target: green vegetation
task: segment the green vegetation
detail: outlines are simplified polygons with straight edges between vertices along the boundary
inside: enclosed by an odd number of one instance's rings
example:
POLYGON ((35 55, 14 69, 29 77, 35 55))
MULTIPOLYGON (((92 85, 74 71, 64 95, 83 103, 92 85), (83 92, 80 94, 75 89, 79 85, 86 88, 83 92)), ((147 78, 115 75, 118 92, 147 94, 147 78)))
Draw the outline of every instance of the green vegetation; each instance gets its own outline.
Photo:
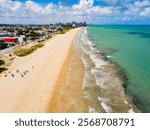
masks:
POLYGON ((66 27, 62 29, 61 27, 58 31, 58 34, 64 34, 70 30, 72 28, 67 27, 69 28, 66 27))
POLYGON ((14 54, 20 57, 23 57, 28 55, 32 53, 38 49, 39 48, 43 47, 45 45, 41 43, 38 44, 32 46, 32 47, 25 49, 19 49, 14 51, 14 54))
POLYGON ((34 40, 39 38, 40 36, 40 34, 36 32, 35 32, 32 30, 31 32, 26 34, 25 36, 31 40, 34 40))
POLYGON ((6 48, 7 46, 7 44, 5 44, 4 40, 0 40, 0 50, 6 48))
POLYGON ((38 43, 40 44, 37 44, 31 47, 33 50, 38 50, 36 49, 41 48, 45 45, 42 43, 38 43))

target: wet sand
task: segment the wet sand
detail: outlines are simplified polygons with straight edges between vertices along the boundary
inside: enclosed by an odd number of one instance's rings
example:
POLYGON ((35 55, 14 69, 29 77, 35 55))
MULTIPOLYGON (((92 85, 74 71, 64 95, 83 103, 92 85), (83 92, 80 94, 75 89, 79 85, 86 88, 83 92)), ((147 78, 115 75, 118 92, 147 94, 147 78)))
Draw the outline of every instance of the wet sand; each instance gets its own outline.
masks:
POLYGON ((88 106, 85 101, 83 97, 84 97, 82 86, 83 86, 84 71, 84 67, 83 63, 81 59, 81 51, 78 43, 75 43, 75 39, 70 50, 70 54, 68 56, 67 60, 66 60, 62 70, 59 78, 56 85, 56 88, 51 99, 51 101, 49 107, 48 112, 55 112, 53 113, 60 112, 67 112, 71 113, 73 112, 75 113, 88 112, 88 106))
MULTIPOLYGON (((65 79, 70 77, 67 70, 71 59, 71 54, 73 54, 71 51, 73 38, 74 38, 76 34, 81 28, 77 28, 70 31, 65 34, 55 36, 54 38, 46 42, 44 47, 38 50, 32 54, 28 56, 21 58, 17 57, 9 68, 10 73, 9 71, 6 77, 2 76, 0 79, 0 112, 65 112, 69 111, 71 112, 78 111, 74 105, 73 109, 67 106, 72 106, 72 101, 73 97, 79 97, 79 100, 83 98, 82 92, 80 86, 82 83, 82 79, 83 73, 81 73, 79 80, 77 79, 78 84, 76 89, 77 93, 67 93, 67 88, 64 91, 63 87, 69 87, 68 85, 64 85, 66 80, 65 79), (59 98, 63 99, 60 105, 61 107, 54 108, 55 102, 53 106, 53 101, 55 96, 61 94, 57 91, 59 88, 63 91, 59 98), (64 94, 64 98, 62 98, 63 96, 64 94)), ((82 109, 79 112, 87 110, 84 104, 82 108, 80 105, 75 105, 82 109)), ((71 90, 68 89, 68 91, 73 91, 71 90)), ((81 100, 81 105, 82 106, 82 102, 81 100)))

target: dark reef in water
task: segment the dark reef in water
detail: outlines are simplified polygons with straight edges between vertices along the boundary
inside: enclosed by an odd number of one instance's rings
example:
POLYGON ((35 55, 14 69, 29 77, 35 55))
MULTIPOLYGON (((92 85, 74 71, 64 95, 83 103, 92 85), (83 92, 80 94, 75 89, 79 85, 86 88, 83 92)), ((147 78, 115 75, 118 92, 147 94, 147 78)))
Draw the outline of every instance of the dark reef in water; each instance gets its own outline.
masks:
MULTIPOLYGON (((108 59, 107 60, 113 64, 115 64, 116 70, 117 68, 117 73, 119 76, 119 77, 122 81, 123 82, 122 85, 124 88, 125 94, 129 96, 134 105, 138 108, 140 108, 138 109, 142 112, 147 112, 149 111, 145 110, 144 104, 142 103, 143 101, 138 97, 134 95, 132 91, 132 94, 131 91, 130 93, 128 89, 129 81, 128 76, 126 70, 122 68, 115 62, 108 59)), ((146 102, 145 100, 144 102, 146 102)))
POLYGON ((150 34, 148 33, 136 32, 128 32, 128 34, 137 35, 139 35, 144 38, 150 38, 150 34))
MULTIPOLYGON (((134 93, 135 92, 127 89, 127 92, 132 99, 132 101, 135 105, 136 107, 137 105, 137 109, 138 108, 142 111, 140 112, 149 113, 150 111, 149 109, 146 109, 145 104, 150 106, 150 104, 147 100, 143 100, 142 97, 136 96, 136 94, 134 93)), ((133 85, 133 84, 132 83, 132 85, 133 85)))
POLYGON ((104 54, 104 52, 100 54, 103 54, 104 58, 104 60, 111 62, 110 63, 115 65, 117 72, 117 73, 119 77, 122 81, 123 82, 122 86, 124 87, 125 93, 127 93, 126 89, 128 85, 128 81, 129 81, 126 70, 120 67, 117 63, 118 62, 113 61, 109 58, 106 56, 117 52, 117 50, 113 48, 108 48, 108 52, 105 52, 104 54))
POLYGON ((109 55, 117 52, 117 50, 113 48, 108 48, 107 51, 109 52, 106 52, 108 56, 109 55))
MULTIPOLYGON (((103 60, 107 61, 111 64, 112 64, 116 65, 114 66, 116 69, 117 70, 117 74, 122 81, 123 82, 122 86, 125 88, 125 92, 126 94, 126 89, 128 84, 128 80, 129 80, 127 75, 127 71, 126 73, 125 69, 121 68, 115 61, 110 60, 110 58, 108 58, 106 53, 102 52, 104 53, 101 52, 100 54, 103 56, 103 60)), ((116 50, 114 51, 112 52, 114 53, 118 51, 116 50)), ((114 50, 114 49, 113 48, 113 50, 114 50)))
POLYGON ((137 97, 135 95, 134 96, 132 92, 132 95, 128 90, 129 81, 128 76, 126 70, 120 67, 117 63, 118 62, 113 61, 109 58, 107 58, 107 54, 103 52, 99 53, 102 54, 103 58, 103 60, 107 61, 111 64, 114 65, 115 70, 118 70, 114 73, 116 73, 117 76, 118 74, 118 79, 119 77, 122 81, 122 85, 124 89, 126 95, 129 96, 134 105, 141 111, 138 112, 146 112, 148 111, 144 110, 144 105, 143 105, 141 100, 137 97), (142 111, 143 110, 145 111, 142 111))
POLYGON ((144 105, 143 104, 141 100, 140 102, 140 99, 136 96, 132 94, 133 95, 129 95, 132 97, 132 101, 142 112, 146 112, 144 109, 144 105))
POLYGON ((119 77, 122 81, 122 85, 124 88, 125 94, 129 96, 134 105, 142 112, 149 112, 145 110, 144 105, 139 97, 136 96, 132 93, 128 91, 129 79, 126 71, 123 67, 122 69, 121 66, 119 66, 117 62, 114 61, 107 57, 107 55, 109 55, 117 52, 118 51, 112 48, 108 48, 108 51, 106 52, 101 52, 102 57, 103 55, 103 60, 107 61, 111 64, 113 64, 117 71, 118 79, 119 77))
POLYGON ((126 69, 123 69, 118 65, 117 64, 118 68, 118 74, 120 77, 120 78, 123 82, 122 86, 125 88, 125 92, 126 94, 126 89, 128 84, 128 80, 129 80, 127 76, 127 74, 125 70, 126 69))

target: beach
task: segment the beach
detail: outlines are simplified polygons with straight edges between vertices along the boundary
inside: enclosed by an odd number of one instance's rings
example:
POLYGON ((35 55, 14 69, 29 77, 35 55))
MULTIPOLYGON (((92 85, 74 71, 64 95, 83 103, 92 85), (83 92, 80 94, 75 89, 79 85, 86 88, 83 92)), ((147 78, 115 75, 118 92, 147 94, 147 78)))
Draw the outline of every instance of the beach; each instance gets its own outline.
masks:
POLYGON ((52 112, 56 113, 59 112, 63 112, 72 113, 70 112, 79 113, 88 112, 88 106, 84 99, 83 84, 84 74, 85 72, 83 63, 81 57, 81 53, 80 44, 76 42, 76 41, 78 37, 76 36, 73 42, 71 50, 69 55, 65 62, 65 63, 62 69, 59 77, 57 81, 56 87, 53 93, 50 104, 49 103, 49 108, 48 112, 52 112))
POLYGON ((74 99, 72 98, 77 96, 69 93, 73 92, 66 92, 70 89, 64 89, 61 87, 69 87, 70 85, 69 80, 73 79, 65 80, 70 78, 71 72, 71 67, 69 71, 69 63, 70 65, 72 60, 74 62, 77 60, 73 58, 75 54, 72 43, 77 33, 81 28, 76 28, 64 34, 59 34, 54 37, 46 42, 44 47, 25 57, 17 57, 13 62, 9 68, 8 72, 7 77, 1 76, 0 79, 0 112, 35 112, 33 113, 40 112, 74 112, 72 111, 79 112, 87 112, 87 107, 83 100, 82 85, 84 73, 83 72, 83 68, 84 68, 78 53, 78 64, 75 65, 79 67, 78 73, 75 73, 71 76, 76 75, 76 77, 80 76, 81 77, 76 79, 76 85, 74 85, 75 92, 81 100, 78 99, 78 104, 75 103, 74 105, 79 107, 77 108, 75 107, 71 108, 71 104, 74 99), (25 74, 22 76, 23 72, 25 74), (68 81, 67 83, 64 81, 68 81))
POLYGON ((127 91, 128 87, 128 76, 122 68, 109 58, 111 58, 111 53, 116 53, 116 50, 112 48, 109 49, 110 53, 109 55, 101 50, 98 46, 103 45, 101 40, 95 42, 93 41, 91 35, 97 36, 97 32, 89 33, 89 27, 85 28, 79 28, 73 29, 69 31, 64 34, 59 34, 55 35, 52 39, 48 40, 44 43, 44 47, 37 50, 31 54, 24 57, 17 57, 8 68, 7 73, 7 77, 1 74, 0 81, 0 112, 7 112, 48 113, 119 113, 117 112, 124 113, 141 112, 141 110, 137 108, 133 101, 132 97, 128 95, 127 91))

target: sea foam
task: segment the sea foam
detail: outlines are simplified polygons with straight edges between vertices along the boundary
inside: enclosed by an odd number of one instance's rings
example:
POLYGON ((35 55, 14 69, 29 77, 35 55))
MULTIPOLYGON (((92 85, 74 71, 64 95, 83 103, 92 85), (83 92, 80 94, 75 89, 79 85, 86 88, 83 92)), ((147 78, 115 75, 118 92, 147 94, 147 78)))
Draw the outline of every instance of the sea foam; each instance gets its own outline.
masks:
POLYGON ((101 104, 105 111, 108 113, 112 112, 112 108, 107 105, 106 103, 102 102, 101 104))

